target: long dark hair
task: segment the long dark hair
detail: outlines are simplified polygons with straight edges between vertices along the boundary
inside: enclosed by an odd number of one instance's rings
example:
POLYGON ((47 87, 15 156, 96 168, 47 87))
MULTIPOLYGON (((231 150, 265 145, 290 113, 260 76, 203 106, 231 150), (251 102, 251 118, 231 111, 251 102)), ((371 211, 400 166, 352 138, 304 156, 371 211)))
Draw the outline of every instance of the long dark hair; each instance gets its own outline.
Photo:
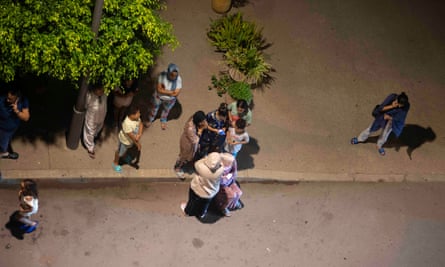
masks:
POLYGON ((25 196, 33 196, 34 198, 38 198, 38 193, 37 184, 34 180, 30 179, 26 179, 22 181, 23 186, 22 189, 22 195, 25 196))
POLYGON ((237 114, 241 117, 245 116, 245 114, 246 116, 249 110, 249 107, 247 101, 242 99, 241 100, 237 100, 236 105, 237 108, 242 108, 244 110, 242 114, 237 114))

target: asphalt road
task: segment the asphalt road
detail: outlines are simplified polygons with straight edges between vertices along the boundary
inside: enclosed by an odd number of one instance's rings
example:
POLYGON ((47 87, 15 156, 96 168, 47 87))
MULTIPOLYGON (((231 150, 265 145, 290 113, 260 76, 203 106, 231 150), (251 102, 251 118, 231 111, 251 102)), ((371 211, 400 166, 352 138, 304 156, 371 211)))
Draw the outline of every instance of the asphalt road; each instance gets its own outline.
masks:
POLYGON ((31 266, 55 266, 59 267, 82 266, 260 266, 445 266, 445 183, 351 183, 243 184, 245 209, 234 212, 231 218, 224 218, 212 213, 203 224, 195 218, 184 216, 179 208, 179 203, 187 198, 188 183, 133 183, 109 184, 92 183, 81 185, 40 185, 40 211, 36 217, 40 222, 39 228, 33 233, 26 235, 23 240, 16 239, 4 225, 17 207, 17 189, 15 185, 0 188, 1 225, 0 232, 0 267, 31 266))

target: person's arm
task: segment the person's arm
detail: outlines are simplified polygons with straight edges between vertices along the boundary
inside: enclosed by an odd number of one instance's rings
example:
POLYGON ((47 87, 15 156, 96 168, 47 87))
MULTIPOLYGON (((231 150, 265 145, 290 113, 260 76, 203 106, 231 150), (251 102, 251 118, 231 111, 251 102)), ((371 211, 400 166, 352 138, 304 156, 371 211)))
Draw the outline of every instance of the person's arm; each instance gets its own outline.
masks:
POLYGON ((30 117, 30 115, 29 108, 22 108, 22 110, 19 110, 18 107, 18 100, 20 99, 17 99, 15 103, 12 104, 12 108, 15 113, 20 120, 24 121, 28 121, 30 117))
POLYGON ((127 133, 127 134, 137 147, 139 151, 141 149, 141 145, 136 137, 136 135, 134 133, 131 132, 127 133))
POLYGON ((144 126, 143 125, 142 121, 140 121, 139 126, 138 132, 136 136, 135 136, 137 141, 139 141, 141 136, 142 136, 144 126))
POLYGON ((170 91, 166 90, 163 84, 162 83, 158 83, 157 86, 157 93, 159 94, 166 95, 170 95, 170 91))

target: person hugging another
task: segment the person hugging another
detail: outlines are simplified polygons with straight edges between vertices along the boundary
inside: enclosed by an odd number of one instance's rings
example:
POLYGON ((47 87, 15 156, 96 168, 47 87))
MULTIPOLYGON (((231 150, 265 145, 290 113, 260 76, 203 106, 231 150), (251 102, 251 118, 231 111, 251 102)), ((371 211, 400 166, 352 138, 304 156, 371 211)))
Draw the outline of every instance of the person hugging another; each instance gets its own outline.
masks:
POLYGON ((180 207, 185 214, 189 216, 195 216, 201 220, 206 216, 210 203, 215 195, 218 193, 220 186, 220 177, 224 170, 223 166, 221 162, 221 157, 219 153, 214 152, 203 158, 197 161, 194 165, 196 172, 193 176, 189 190, 189 199, 187 203, 181 203, 180 207))
POLYGON ((120 173, 122 171, 122 167, 119 163, 119 159, 125 155, 129 164, 138 170, 139 166, 136 164, 139 159, 141 148, 140 139, 142 135, 143 130, 143 126, 142 122, 140 118, 140 111, 139 107, 135 106, 130 106, 129 111, 127 116, 124 120, 122 124, 122 128, 119 132, 118 136, 119 142, 117 151, 115 153, 113 164, 113 168, 116 172, 120 173), (131 162, 131 158, 127 153, 129 149, 134 146, 137 146, 138 156, 131 162))

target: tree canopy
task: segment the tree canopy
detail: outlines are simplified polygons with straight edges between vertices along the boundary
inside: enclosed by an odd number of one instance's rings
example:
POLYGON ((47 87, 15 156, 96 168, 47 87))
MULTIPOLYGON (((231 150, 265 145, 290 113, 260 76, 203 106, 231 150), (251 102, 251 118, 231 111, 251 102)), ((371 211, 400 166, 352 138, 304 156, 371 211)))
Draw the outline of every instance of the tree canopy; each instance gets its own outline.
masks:
POLYGON ((104 1, 103 11, 98 35, 96 41, 91 28, 95 0, 2 0, 0 4, 0 79, 6 82, 13 81, 18 73, 32 73, 38 75, 47 75, 56 79, 77 82, 81 77, 89 75, 89 83, 103 82, 107 92, 120 83, 123 78, 134 78, 154 65, 156 56, 160 55, 163 46, 167 45, 174 49, 178 43, 173 33, 173 26, 161 18, 159 12, 167 6, 159 0, 108 0, 104 1))

